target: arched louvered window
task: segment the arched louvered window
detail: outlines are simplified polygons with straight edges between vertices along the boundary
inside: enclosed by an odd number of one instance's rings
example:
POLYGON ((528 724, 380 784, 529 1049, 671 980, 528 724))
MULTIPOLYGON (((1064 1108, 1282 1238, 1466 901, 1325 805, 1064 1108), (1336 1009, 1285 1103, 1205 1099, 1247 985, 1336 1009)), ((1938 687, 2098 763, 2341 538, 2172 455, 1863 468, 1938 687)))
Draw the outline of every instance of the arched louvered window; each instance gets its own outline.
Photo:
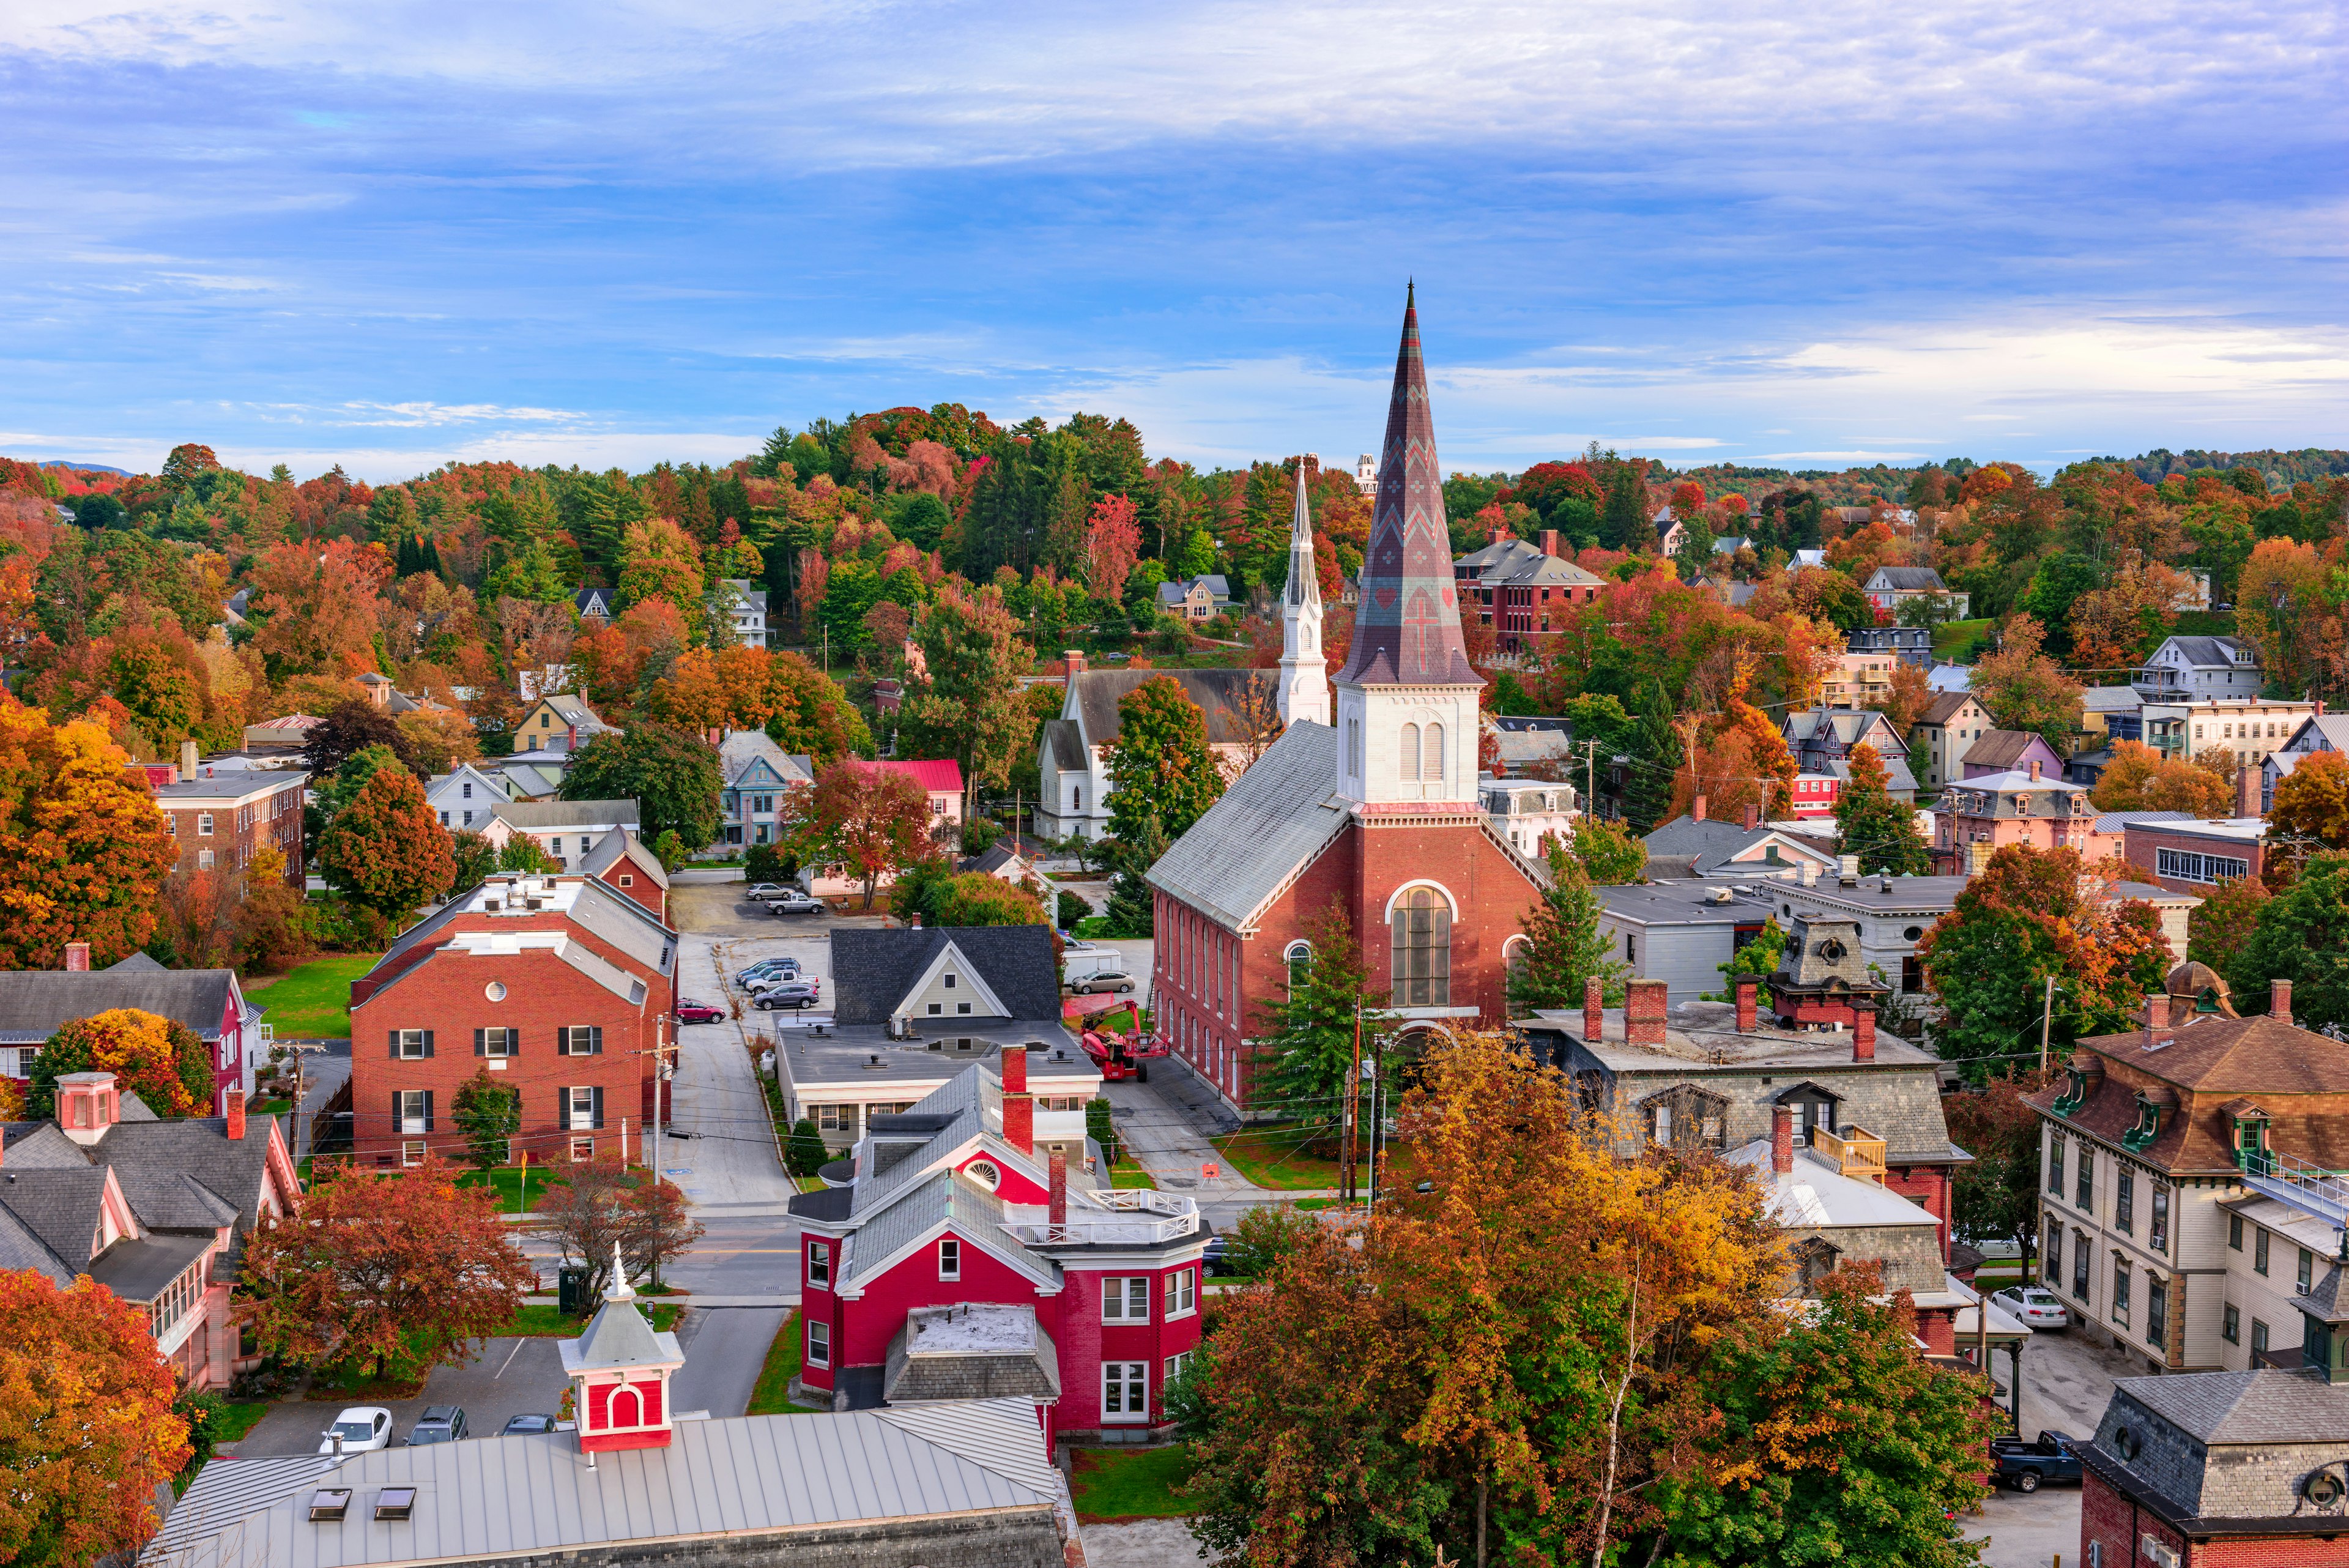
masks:
POLYGON ((1441 783, 1446 776, 1444 748, 1444 727, 1439 723, 1432 723, 1426 727, 1424 748, 1425 761, 1422 777, 1429 781, 1441 783))
POLYGON ((1399 749, 1400 777, 1406 781, 1417 781, 1421 775, 1421 750, 1422 739, 1419 725, 1406 722, 1402 728, 1399 749))

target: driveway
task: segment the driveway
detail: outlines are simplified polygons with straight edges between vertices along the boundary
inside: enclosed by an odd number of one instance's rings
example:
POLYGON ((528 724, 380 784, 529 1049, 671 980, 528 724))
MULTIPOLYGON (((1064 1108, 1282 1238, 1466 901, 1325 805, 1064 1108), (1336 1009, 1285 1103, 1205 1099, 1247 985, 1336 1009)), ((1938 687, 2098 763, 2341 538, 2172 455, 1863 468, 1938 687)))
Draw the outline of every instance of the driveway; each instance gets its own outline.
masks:
POLYGON ((1129 1079, 1104 1084, 1102 1093, 1111 1101, 1112 1125, 1138 1163, 1165 1189, 1189 1192, 1204 1204, 1211 1199, 1260 1201, 1274 1196, 1238 1175, 1207 1139, 1217 1109, 1203 1083, 1168 1058, 1152 1062, 1152 1082, 1129 1079), (1203 1172, 1212 1165, 1219 1174, 1210 1178, 1203 1172))
MULTIPOLYGON (((2033 1437, 2042 1430, 2055 1430, 2084 1437, 2095 1433, 2118 1377, 2145 1376, 2146 1365, 2142 1355, 2118 1353, 2094 1345, 2075 1329, 2036 1332, 2027 1343, 2022 1356, 2022 1432, 2033 1437)), ((1993 1351, 1992 1366, 2003 1376, 2006 1356, 1993 1351)))
POLYGON ((716 1419, 744 1415, 771 1342, 789 1314, 784 1309, 724 1308, 689 1312, 678 1330, 686 1364, 673 1376, 670 1397, 678 1411, 705 1410, 716 1419))
POLYGON ((1988 1539, 1981 1562, 1988 1568, 2049 1568, 2058 1556, 2078 1564, 2085 1562, 2080 1555, 2081 1490, 2077 1486, 2049 1487, 2029 1496, 2007 1489, 1986 1497, 1979 1513, 1960 1521, 1968 1540, 1988 1539))
MULTIPOLYGON (((676 1075, 666 1089, 668 1127, 678 1136, 663 1140, 660 1154, 662 1170, 698 1209, 782 1205, 794 1190, 778 1158, 771 1120, 740 1023, 724 1018, 713 1023, 679 1025, 676 1075)), ((741 944, 691 933, 681 936, 678 957, 680 996, 726 1006, 734 995, 718 973, 718 950, 741 944)))

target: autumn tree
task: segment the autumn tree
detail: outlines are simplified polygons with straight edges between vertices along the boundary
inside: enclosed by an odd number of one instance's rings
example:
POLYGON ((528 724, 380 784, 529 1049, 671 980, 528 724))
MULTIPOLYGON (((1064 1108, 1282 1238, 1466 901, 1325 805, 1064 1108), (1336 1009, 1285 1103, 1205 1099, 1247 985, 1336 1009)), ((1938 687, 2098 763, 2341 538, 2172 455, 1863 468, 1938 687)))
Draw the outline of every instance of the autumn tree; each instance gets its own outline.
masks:
POLYGON ((1866 705, 1886 714, 1899 733, 1908 736, 1935 700, 1927 670, 1922 667, 1900 659, 1893 664, 1887 693, 1871 697, 1866 705))
POLYGON ((2327 751, 2301 755, 2292 772, 2277 784, 2268 816, 2270 837, 2291 849, 2304 853, 2310 849, 2349 850, 2349 754, 2327 751))
POLYGON ((33 1115, 45 1118, 56 1114, 56 1082, 60 1075, 88 1071, 113 1073, 119 1090, 133 1093, 160 1118, 173 1119, 212 1112, 215 1082, 210 1052, 188 1025, 138 1009, 115 1009, 66 1023, 44 1043, 31 1067, 27 1102, 33 1115))
POLYGON ((572 756, 559 792, 564 800, 634 800, 638 806, 641 836, 649 842, 673 831, 688 852, 707 846, 717 836, 724 776, 718 753, 698 735, 666 724, 639 721, 624 732, 599 734, 572 756))
POLYGON ((864 718, 838 683, 796 652, 775 653, 768 667, 766 698, 770 711, 763 723, 766 733, 789 753, 809 755, 821 766, 848 755, 871 756, 875 746, 864 718))
POLYGON ((1123 838, 1138 829, 1143 815, 1155 815, 1168 840, 1178 840, 1222 794, 1226 784, 1209 744, 1206 716, 1174 678, 1156 675, 1119 699, 1120 730, 1108 750, 1110 824, 1112 836, 1123 838))
POLYGON ((254 626, 254 646, 262 652, 272 680, 311 672, 341 677, 374 668, 374 639, 379 626, 380 593, 392 578, 395 564, 381 547, 345 537, 316 544, 273 545, 248 571, 246 580, 253 592, 246 617, 254 626))
POLYGON ((1965 1074, 1979 1083, 1991 1075, 1982 1059, 2036 1057, 2045 981, 2056 981, 2050 1021, 2052 1044, 2065 1044, 2083 1036, 2125 1030, 2147 992, 2158 988, 2174 961, 2151 906, 2114 896, 2111 885, 2127 867, 2116 861, 2091 868, 2074 849, 2009 846, 1999 848, 1918 945, 1927 982, 1944 1011, 1937 1042, 1944 1057, 1971 1060, 1965 1074))
POLYGON ((2042 624, 2028 614, 2017 613, 2006 620, 1998 649, 1976 661, 1969 688, 2000 729, 2038 732, 2061 754, 2066 751, 2070 733, 2079 726, 2082 688, 2041 650, 2045 637, 2042 624))
POLYGON ((2026 1280, 2034 1274, 2029 1264, 2037 1240, 2042 1125, 2040 1115, 2023 1097, 2045 1086, 2054 1069, 2043 1072, 2034 1064, 2016 1064, 2004 1068, 1978 1087, 1943 1096, 1942 1106, 1951 1140, 1973 1156, 1972 1162, 1957 1171, 1952 1192, 1952 1227, 1958 1234, 1974 1241, 2013 1241, 2021 1246, 2026 1280))
POLYGON ((1862 874, 1923 875, 1931 869, 1930 851, 1917 826, 1915 808, 1893 799, 1889 791, 1889 773, 1875 747, 1864 742, 1853 748, 1848 759, 1848 774, 1836 803, 1841 853, 1858 856, 1862 874))
POLYGON ((689 1219, 682 1192, 672 1183, 648 1173, 630 1170, 617 1156, 606 1155, 570 1168, 567 1178, 550 1186, 535 1212, 541 1226, 559 1242, 565 1263, 574 1261, 586 1270, 589 1300, 598 1300, 616 1285, 611 1267, 616 1249, 631 1281, 657 1276, 660 1263, 672 1261, 704 1232, 704 1227, 689 1219))
POLYGON ((1016 761, 1031 751, 1036 723, 1034 711, 1024 700, 1019 681, 1032 661, 998 589, 990 586, 968 594, 948 585, 925 607, 912 635, 923 656, 925 673, 911 684, 901 713, 898 754, 956 758, 974 784, 1005 785, 1016 761))
POLYGON ((315 782, 337 773, 351 758, 372 747, 383 747, 408 766, 410 741, 392 716, 361 697, 352 695, 326 711, 305 734, 301 763, 315 782))
POLYGON ((172 1367, 158 1352, 147 1314, 85 1276, 62 1290, 37 1270, 0 1271, 0 1562, 87 1565, 106 1558, 130 1562, 160 1524, 151 1501, 190 1459, 189 1423, 172 1411, 177 1381, 172 1367))
POLYGON ((2182 759, 2169 758, 2138 742, 2123 740, 2112 745, 2112 759, 2091 791, 2091 802, 2100 813, 2136 810, 2187 812, 2198 816, 2221 816, 2230 814, 2232 797, 2223 780, 2211 771, 2182 759))
POLYGON ((1647 852, 1644 843, 1621 824, 1585 814, 1576 819, 1571 831, 1570 851, 1585 877, 1594 886, 1616 886, 1637 884, 1644 881, 1647 852))
POLYGON ((618 587, 622 598, 630 604, 659 598, 671 606, 689 627, 703 619, 705 587, 699 552, 693 540, 672 519, 652 517, 627 524, 622 535, 618 587))
POLYGON ((1134 504, 1123 494, 1105 495, 1092 505, 1086 534, 1088 582, 1094 596, 1113 605, 1122 598, 1126 577, 1140 556, 1141 537, 1134 504))
POLYGON ((233 922, 233 952, 237 964, 248 973, 278 973, 311 951, 311 940, 304 920, 304 893, 286 881, 287 856, 273 845, 259 849, 246 870, 233 922))
POLYGON ((1601 925, 1602 906, 1580 861, 1564 846, 1552 843, 1549 853, 1550 881, 1525 922, 1525 941, 1513 952, 1506 977, 1507 996, 1513 1013, 1523 1017, 1538 1009, 1576 1008, 1581 1004, 1587 980, 1599 979, 1609 1005, 1621 1005, 1628 966, 1613 961, 1613 940, 1601 925))
POLYGON ((2205 964, 2222 976, 2230 973, 2257 929, 2261 910, 2272 895, 2259 877, 2245 877, 2225 880, 2202 896, 2201 901, 2189 914, 2187 959, 2205 964))
POLYGON ((429 900, 450 890, 457 869, 449 830, 440 826, 413 774, 388 766, 376 771, 336 818, 317 850, 320 876, 347 897, 396 922, 429 900))
POLYGON ((45 711, 0 698, 0 969, 60 969, 68 942, 88 941, 96 966, 104 967, 141 949, 154 929, 156 889, 177 858, 177 848, 150 795, 124 772, 129 760, 96 724, 78 722, 51 726, 45 711))
POLYGON ((809 831, 820 855, 843 862, 862 884, 864 907, 869 910, 880 878, 913 863, 926 853, 929 842, 930 816, 928 796, 909 775, 854 759, 843 759, 819 772, 810 806, 809 831))
POLYGON ((2270 982, 2280 978, 2292 982, 2292 1007, 2294 1021, 2304 1027, 2349 1026, 2349 853, 2327 852, 2315 855, 2302 865, 2290 885, 2260 905, 2253 931, 2228 972, 2230 988, 2248 1011, 2270 993, 2270 982))
POLYGON ((492 1334, 511 1321, 538 1279, 501 1218, 492 1189, 457 1187, 451 1168, 435 1157, 414 1168, 378 1171, 347 1167, 326 1171, 285 1216, 264 1215, 249 1238, 236 1293, 264 1348, 299 1365, 323 1369, 355 1368, 374 1376, 419 1376, 435 1366, 458 1363, 471 1355, 470 1342, 492 1334))

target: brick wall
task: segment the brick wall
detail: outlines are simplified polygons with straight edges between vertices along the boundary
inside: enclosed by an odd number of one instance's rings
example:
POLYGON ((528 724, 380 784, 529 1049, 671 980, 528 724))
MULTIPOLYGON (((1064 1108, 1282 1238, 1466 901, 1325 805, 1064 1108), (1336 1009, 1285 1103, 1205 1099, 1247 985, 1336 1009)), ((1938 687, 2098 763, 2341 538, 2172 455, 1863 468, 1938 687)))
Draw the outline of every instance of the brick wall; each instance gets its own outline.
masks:
POLYGON ((2156 883, 2171 891, 2206 897, 2215 890, 2217 884, 2161 876, 2157 870, 2159 849, 2246 860, 2252 878, 2261 877, 2264 870, 2264 850, 2261 844, 2164 830, 2160 825, 2132 826, 2125 833, 2125 857, 2142 873, 2144 880, 2156 883))
POLYGON ((522 1128, 513 1141, 534 1160, 568 1160, 571 1138, 592 1139, 595 1154, 619 1151, 624 1117, 633 1158, 648 1103, 662 986, 649 988, 645 1002, 633 1006, 543 948, 477 957, 442 950, 352 1008, 355 1148, 362 1164, 394 1156, 416 1136, 401 1134, 392 1118, 395 1091, 431 1091, 432 1127, 422 1138, 436 1151, 458 1158, 465 1143, 452 1118, 455 1092, 481 1069, 521 1091, 522 1128), (605 1127, 574 1132, 562 1127, 560 1089, 576 1086, 604 1088, 605 1127), (492 1027, 520 1031, 519 1053, 503 1068, 487 1069, 492 1058, 474 1054, 474 1031, 492 1027), (579 1024, 603 1029, 601 1054, 585 1056, 557 1054, 558 1029, 579 1024), (392 1058, 388 1035, 394 1029, 432 1030, 433 1056, 392 1058), (502 1001, 490 1000, 492 982, 506 988, 502 1001))
POLYGON ((243 870, 263 847, 274 846, 286 856, 285 882, 302 887, 305 861, 302 786, 289 784, 286 787, 239 805, 228 800, 183 805, 167 799, 157 802, 172 830, 179 855, 176 871, 189 873, 206 868, 228 874, 243 870), (201 857, 208 851, 214 857, 211 867, 203 867, 201 857), (211 818, 211 834, 202 832, 205 817, 211 818))

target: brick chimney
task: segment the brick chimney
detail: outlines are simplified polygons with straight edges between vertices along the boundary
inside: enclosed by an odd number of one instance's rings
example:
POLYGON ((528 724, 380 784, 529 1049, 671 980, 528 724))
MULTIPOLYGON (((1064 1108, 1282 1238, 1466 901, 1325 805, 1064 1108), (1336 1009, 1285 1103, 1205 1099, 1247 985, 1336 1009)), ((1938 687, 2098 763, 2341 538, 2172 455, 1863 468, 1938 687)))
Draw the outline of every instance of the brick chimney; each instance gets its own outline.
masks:
POLYGON ((1692 799, 1690 809, 1690 817, 1695 821, 1706 821, 1707 808, 1707 798, 1702 794, 1697 794, 1692 799))
POLYGON ((2291 1002, 2292 982, 2287 979, 2276 979, 2271 981, 2271 1002, 2269 1011, 2270 1016, 2287 1023, 2292 1022, 2291 1002))
POLYGON ((2263 780, 2261 769, 2246 763, 2239 769, 2237 783, 2236 815, 2240 817, 2256 817, 2264 815, 2261 809, 2263 780))
POLYGON ((2171 1027, 2171 1000, 2167 992, 2145 992, 2145 999, 2148 1031, 2158 1033, 2171 1027))
POLYGON ((1738 976, 1733 983, 1737 1031, 1741 1033, 1751 1033, 1757 1029, 1759 977, 1748 974, 1738 976))
POLYGON ((1748 832, 1753 831, 1759 826, 1760 815, 1758 805, 1748 804, 1743 810, 1743 826, 1748 832))
POLYGON ((2040 759, 2033 758, 2030 763, 2029 772, 2032 782, 2036 783, 2041 782, 2042 773, 2042 763, 2040 759))
POLYGON ((1555 557, 1560 555, 1557 530, 1542 530, 1540 535, 1540 539, 1543 554, 1547 556, 1555 557))
POLYGON ((1064 659, 1069 673, 1072 675, 1086 672, 1086 657, 1081 649, 1064 649, 1064 659))
POLYGON ((225 1097, 225 1132, 228 1138, 234 1141, 243 1141, 246 1131, 246 1116, 245 1095, 242 1090, 231 1090, 225 1097))
POLYGON ((1877 1009, 1873 1000, 1860 999, 1854 1002, 1853 1061, 1868 1062, 1875 1060, 1877 1009))
POLYGON ((1034 1142, 1033 1128, 1033 1099, 1028 1092, 1027 1071, 1027 1054, 1024 1047, 1005 1048, 999 1060, 1002 1086, 1002 1134, 1007 1144, 1023 1155, 1032 1154, 1034 1142))
POLYGON ((1790 1174, 1794 1168, 1794 1110, 1792 1106, 1781 1103, 1774 1107, 1772 1137, 1772 1168, 1778 1174, 1790 1174))
POLYGON ((1603 1039, 1603 982, 1598 976, 1586 977, 1584 994, 1584 1026, 1586 1042, 1598 1043, 1603 1039))
POLYGON ((1049 1199, 1048 1223, 1056 1227, 1065 1225, 1067 1214, 1067 1156, 1063 1150, 1056 1147, 1050 1153, 1049 1168, 1049 1199))
POLYGON ((1668 989, 1666 981, 1657 979, 1633 979, 1627 984, 1626 1042, 1633 1045, 1659 1048, 1665 1043, 1668 989))
POLYGON ((91 968, 91 947, 87 941, 74 941, 66 945, 64 969, 69 972, 88 972, 91 968))

